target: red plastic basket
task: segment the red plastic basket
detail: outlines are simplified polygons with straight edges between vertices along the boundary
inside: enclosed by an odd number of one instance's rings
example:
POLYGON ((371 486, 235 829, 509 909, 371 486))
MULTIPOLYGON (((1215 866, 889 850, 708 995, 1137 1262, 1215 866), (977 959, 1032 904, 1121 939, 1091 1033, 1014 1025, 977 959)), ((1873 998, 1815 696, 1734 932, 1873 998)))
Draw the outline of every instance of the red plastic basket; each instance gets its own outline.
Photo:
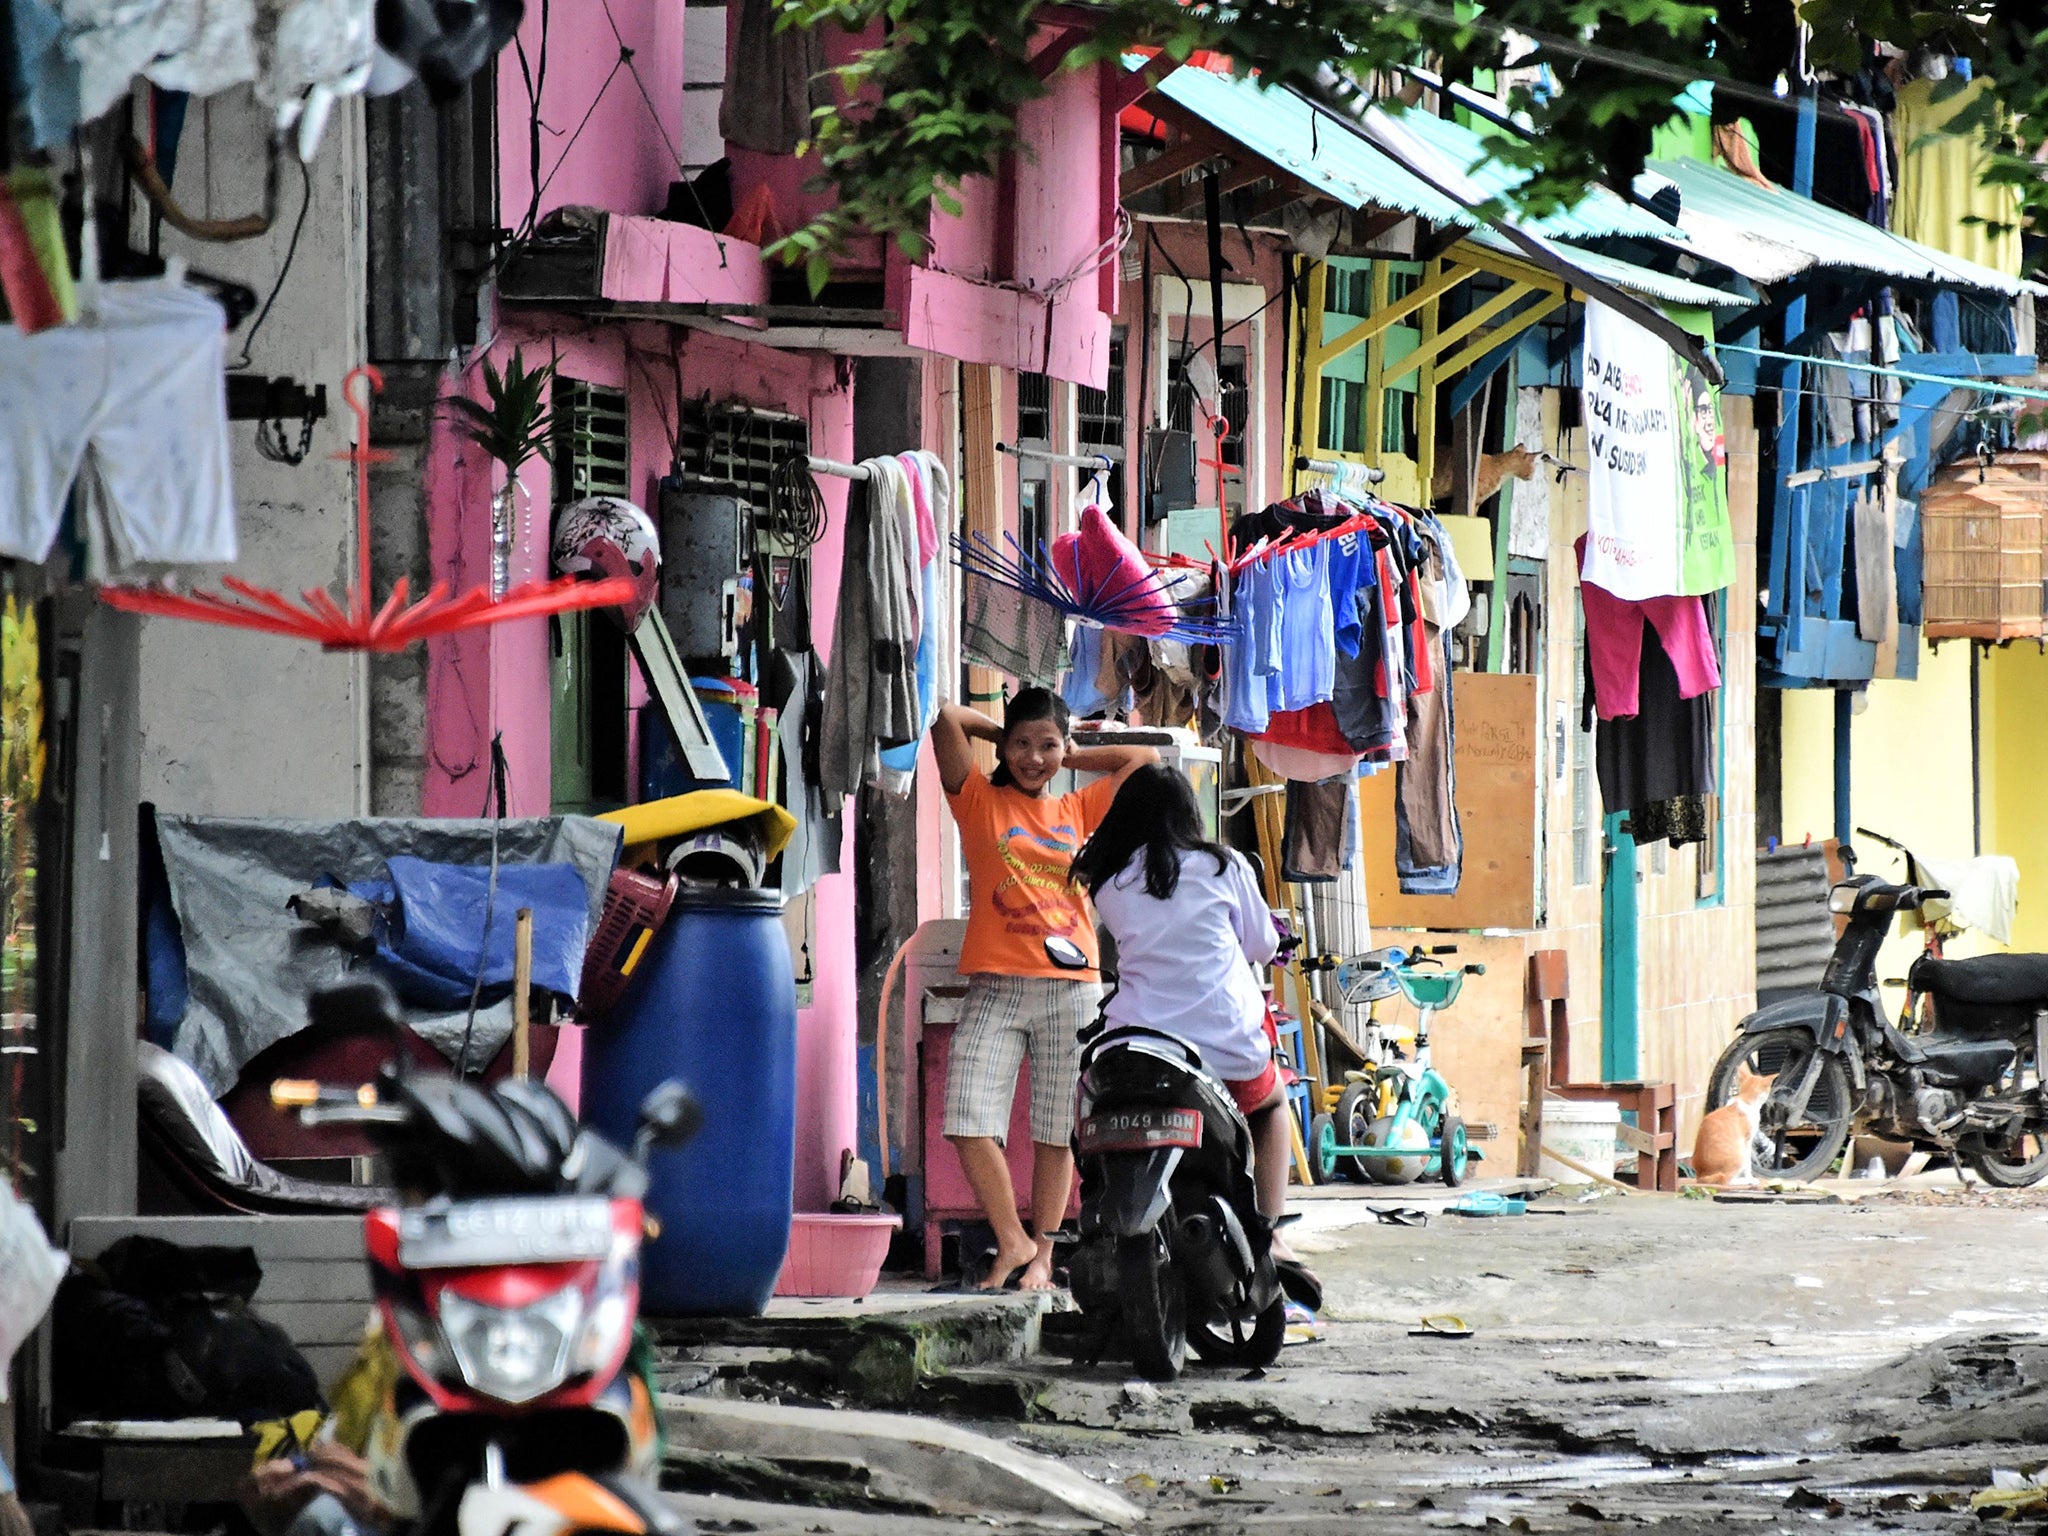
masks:
POLYGON ((613 870, 597 931, 587 949, 578 995, 578 1014, 586 1021, 601 1017, 617 1004, 652 940, 665 921, 676 895, 679 881, 672 875, 661 879, 638 870, 621 868, 613 870))

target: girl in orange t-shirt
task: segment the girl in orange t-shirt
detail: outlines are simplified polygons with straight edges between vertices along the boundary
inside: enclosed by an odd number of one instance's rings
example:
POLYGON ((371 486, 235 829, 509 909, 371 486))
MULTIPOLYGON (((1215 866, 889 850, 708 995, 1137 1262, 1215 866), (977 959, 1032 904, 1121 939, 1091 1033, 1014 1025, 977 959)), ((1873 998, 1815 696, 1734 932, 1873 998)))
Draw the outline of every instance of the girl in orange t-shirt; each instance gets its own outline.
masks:
POLYGON ((970 908, 959 968, 969 983, 961 1021, 953 1036, 943 1125, 995 1233, 998 1249, 983 1288, 1049 1289, 1052 1285, 1052 1236, 1065 1217, 1073 1181, 1072 1134, 1080 1032, 1096 1016, 1100 987, 1096 971, 1062 971, 1045 954, 1047 938, 1069 939, 1095 963, 1097 952, 1091 905, 1068 879, 1072 857, 1101 820, 1126 774, 1159 758, 1146 747, 1075 747, 1065 704, 1049 690, 1029 687, 1010 699, 1002 726, 976 711, 952 704, 942 708, 930 732, 934 754, 959 831, 970 882, 970 908), (1027 1055, 1032 1065, 1033 1235, 1022 1224, 1004 1150, 1020 1065, 1027 1055), (1070 795, 1049 794, 1052 779, 1067 768, 1104 776, 1070 795), (996 742, 999 767, 986 777, 975 764, 971 740, 996 742))

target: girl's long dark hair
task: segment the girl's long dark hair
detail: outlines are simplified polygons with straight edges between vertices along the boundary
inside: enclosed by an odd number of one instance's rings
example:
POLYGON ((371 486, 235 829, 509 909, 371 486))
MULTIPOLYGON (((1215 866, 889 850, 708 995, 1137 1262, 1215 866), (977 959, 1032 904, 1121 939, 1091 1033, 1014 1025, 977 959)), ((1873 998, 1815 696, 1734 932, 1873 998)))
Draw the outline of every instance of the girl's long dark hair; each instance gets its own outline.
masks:
POLYGON ((1146 893, 1157 899, 1169 899, 1178 887, 1183 852, 1204 852, 1215 856, 1219 876, 1228 867, 1228 849, 1207 839, 1192 788, 1181 773, 1160 763, 1135 769, 1122 784, 1102 822, 1075 857, 1069 877, 1095 895, 1143 851, 1146 893))
POLYGON ((1008 700, 1005 711, 1002 742, 998 746, 998 762, 989 782, 996 787, 1011 787, 1015 782, 1007 764, 1005 751, 1010 732, 1023 724, 1052 720, 1064 736, 1070 733, 1071 716, 1067 705, 1056 693, 1041 687, 1027 687, 1008 700))

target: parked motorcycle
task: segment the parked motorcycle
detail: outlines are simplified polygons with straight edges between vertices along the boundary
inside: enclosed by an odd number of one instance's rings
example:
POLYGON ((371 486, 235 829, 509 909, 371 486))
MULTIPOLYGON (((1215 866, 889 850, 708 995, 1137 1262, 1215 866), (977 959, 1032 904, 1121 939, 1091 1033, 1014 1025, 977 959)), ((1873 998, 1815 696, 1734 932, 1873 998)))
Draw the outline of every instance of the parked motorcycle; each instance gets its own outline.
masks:
MULTIPOLYGON (((658 1434, 650 1387, 628 1363, 634 1345, 647 1152, 687 1141, 703 1122, 700 1107, 680 1083, 665 1083, 646 1098, 630 1156, 578 1126, 566 1105, 542 1084, 512 1079, 489 1088, 443 1076, 387 1070, 374 1085, 344 1088, 283 1079, 271 1088, 274 1103, 299 1110, 303 1124, 365 1126, 385 1157, 401 1203, 368 1211, 364 1235, 384 1336, 401 1369, 372 1426, 367 1453, 371 1490, 413 1536, 546 1536, 591 1529, 666 1535, 689 1529, 656 1493, 658 1434)), ((352 982, 320 994, 315 1011, 397 1029, 398 1007, 381 982, 352 982)))
MULTIPOLYGON (((1285 1301, 1271 1252, 1273 1224, 1257 1211, 1251 1130, 1225 1084, 1205 1068, 1197 1051, 1170 1034, 1137 1026, 1109 1027, 1101 1019, 1084 1031, 1074 1140, 1081 1185, 1080 1245, 1069 1266, 1074 1297, 1095 1327, 1094 1355, 1124 1354, 1147 1379, 1176 1379, 1190 1350, 1212 1364, 1248 1368, 1272 1364, 1285 1340, 1285 1301)), ((1087 969, 1087 956, 1066 940, 1049 939, 1046 953, 1062 969, 1087 969)))
POLYGON ((1933 947, 1913 963, 1906 981, 1912 1000, 1898 1028, 1885 1018, 1876 970, 1877 956, 1895 918, 1947 904, 1949 892, 1920 883, 1919 863, 1908 853, 1907 884, 1854 874, 1855 852, 1845 844, 1839 852, 1850 875, 1829 891, 1828 910, 1846 920, 1817 992, 1776 1001, 1745 1018, 1709 1078, 1707 1109, 1717 1108, 1733 1097, 1739 1066, 1773 1080, 1761 1107, 1753 1167, 1759 1177, 1807 1180, 1823 1175, 1853 1135, 1867 1131, 1948 1155, 1994 1186, 2023 1188, 2048 1175, 2048 1102, 2042 1092, 2041 1063, 2048 1058, 2048 955, 2004 954, 1949 960, 1933 947))

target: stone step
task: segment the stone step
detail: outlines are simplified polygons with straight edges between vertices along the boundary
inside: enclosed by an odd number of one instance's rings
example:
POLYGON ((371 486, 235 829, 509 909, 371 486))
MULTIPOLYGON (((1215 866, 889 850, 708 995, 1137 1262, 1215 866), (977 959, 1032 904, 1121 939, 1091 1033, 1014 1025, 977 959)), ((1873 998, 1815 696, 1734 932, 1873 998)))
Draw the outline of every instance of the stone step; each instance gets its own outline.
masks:
POLYGON ((906 1406, 914 1400, 922 1383, 956 1369, 1024 1362, 1039 1353, 1045 1318, 1073 1305, 1059 1293, 975 1295, 892 1289, 860 1302, 775 1302, 763 1317, 645 1320, 656 1346, 658 1385, 668 1393, 758 1397, 773 1396, 820 1402, 850 1401, 869 1406, 906 1406))

